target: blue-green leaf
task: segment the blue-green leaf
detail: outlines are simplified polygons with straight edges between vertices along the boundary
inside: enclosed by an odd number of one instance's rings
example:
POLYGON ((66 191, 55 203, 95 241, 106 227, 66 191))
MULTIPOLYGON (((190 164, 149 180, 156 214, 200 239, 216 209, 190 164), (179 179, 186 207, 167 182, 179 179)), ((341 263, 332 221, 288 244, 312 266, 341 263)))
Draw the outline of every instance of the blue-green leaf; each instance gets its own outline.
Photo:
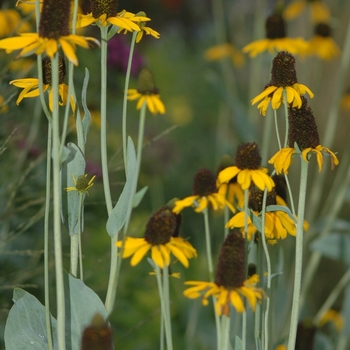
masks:
POLYGON ((122 192, 117 203, 113 209, 107 221, 106 227, 108 234, 112 237, 117 235, 124 225, 127 217, 132 209, 132 203, 129 201, 133 201, 133 197, 135 189, 135 180, 137 164, 136 158, 136 154, 134 144, 131 138, 129 136, 128 140, 127 153, 127 175, 125 184, 122 192))
MULTIPOLYGON (((5 346, 7 350, 26 350, 30 349, 37 350, 48 350, 48 342, 46 328, 45 308, 34 296, 22 289, 16 288, 14 291, 13 298, 14 304, 11 309, 7 319, 4 336, 5 338, 5 346)), ((56 320, 51 316, 52 335, 54 342, 54 349, 57 349, 56 336, 56 320)))
POLYGON ((133 202, 133 208, 135 208, 139 205, 148 189, 148 186, 146 186, 144 187, 135 194, 133 202))
MULTIPOLYGON (((80 175, 84 175, 86 166, 84 156, 78 146, 73 143, 68 143, 67 148, 69 151, 69 155, 66 161, 62 166, 62 185, 63 189, 62 194, 62 218, 64 223, 67 228, 70 235, 79 234, 79 229, 78 225, 79 209, 80 193, 76 191, 72 191, 68 192, 64 189, 68 187, 76 187, 72 177, 74 173, 74 175, 77 180, 80 175)), ((83 230, 83 209, 82 212, 81 222, 82 226, 82 232, 83 230)))
POLYGON ((87 68, 85 68, 85 76, 82 89, 82 104, 84 112, 84 117, 82 121, 82 123, 84 142, 86 143, 88 133, 91 121, 91 114, 87 106, 86 100, 87 88, 89 80, 89 72, 87 68))

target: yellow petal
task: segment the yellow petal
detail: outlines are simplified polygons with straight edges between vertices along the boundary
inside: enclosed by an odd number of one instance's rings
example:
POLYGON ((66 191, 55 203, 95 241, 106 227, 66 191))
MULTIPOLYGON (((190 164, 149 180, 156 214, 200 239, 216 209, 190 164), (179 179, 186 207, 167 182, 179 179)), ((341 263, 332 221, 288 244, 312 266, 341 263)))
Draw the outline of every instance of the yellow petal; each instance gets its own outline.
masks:
POLYGON ((159 245, 156 245, 152 246, 152 259, 156 265, 157 265, 161 268, 164 268, 164 262, 163 255, 162 255, 160 250, 159 245))
POLYGON ((130 262, 131 266, 135 266, 139 263, 149 250, 151 247, 151 245, 149 244, 146 245, 141 247, 134 253, 133 257, 132 257, 130 262))
POLYGON ((184 266, 187 268, 189 265, 188 259, 187 258, 183 252, 175 246, 171 244, 167 243, 169 244, 166 244, 167 247, 173 254, 182 264, 184 266))
POLYGON ((237 312, 241 313, 245 311, 244 304, 241 297, 240 296, 236 291, 232 290, 231 292, 230 290, 230 300, 232 304, 235 308, 237 312))
POLYGON ((65 56, 66 56, 68 60, 74 64, 76 67, 78 64, 78 60, 76 55, 75 54, 75 50, 73 46, 67 41, 61 38, 60 37, 59 42, 60 44, 65 56))

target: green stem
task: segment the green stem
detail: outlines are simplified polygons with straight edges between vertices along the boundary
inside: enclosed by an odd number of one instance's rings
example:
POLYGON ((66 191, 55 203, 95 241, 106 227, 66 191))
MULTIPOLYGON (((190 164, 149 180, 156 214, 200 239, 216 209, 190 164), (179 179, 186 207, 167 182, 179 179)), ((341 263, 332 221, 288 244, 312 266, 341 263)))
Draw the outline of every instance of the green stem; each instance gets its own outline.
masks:
MULTIPOLYGON (((118 255, 118 249, 115 244, 118 239, 117 235, 111 238, 112 242, 111 250, 112 254, 109 280, 105 305, 108 313, 112 312, 114 305, 117 286, 120 273, 121 264, 122 258, 122 253, 123 249, 122 247, 118 255)), ((136 193, 138 180, 141 164, 144 132, 146 116, 146 112, 147 106, 145 102, 141 107, 140 114, 139 131, 138 135, 137 154, 137 158, 136 173, 134 176, 134 182, 132 188, 132 197, 133 199, 136 193)), ((122 239, 124 243, 126 236, 131 218, 133 202, 134 201, 130 200, 129 205, 127 212, 128 213, 123 230, 122 239)))
POLYGON ((166 307, 166 303, 164 297, 164 292, 162 286, 161 278, 161 274, 159 266, 156 263, 155 265, 157 282, 160 299, 162 313, 162 317, 161 322, 164 321, 167 347, 167 350, 171 350, 173 349, 172 340, 171 329, 171 325, 168 321, 166 307))
POLYGON ((230 317, 225 316, 227 315, 222 315, 221 317, 222 335, 221 334, 222 342, 222 349, 225 350, 229 350, 230 348, 230 317))
POLYGON ((107 146, 107 123, 106 119, 107 109, 107 46, 108 26, 100 26, 101 36, 101 108, 100 112, 101 114, 101 157, 102 169, 103 185, 106 204, 107 212, 109 216, 113 208, 110 189, 109 180, 108 169, 107 146))
POLYGON ((271 108, 268 108, 265 118, 265 122, 263 136, 261 152, 262 162, 260 163, 264 166, 266 166, 269 158, 269 147, 271 143, 271 134, 273 118, 272 117, 271 108))
POLYGON ((81 193, 79 193, 79 201, 78 220, 78 229, 79 227, 78 237, 79 259, 80 275, 79 275, 81 280, 83 280, 83 270, 82 251, 82 242, 81 238, 82 234, 82 220, 81 222, 82 216, 83 206, 84 198, 85 194, 81 193))
POLYGON ((79 235, 77 234, 72 234, 70 237, 70 273, 75 277, 77 277, 78 265, 78 261, 79 241, 79 235))
POLYGON ((271 262, 267 246, 265 235, 265 224, 266 206, 267 192, 267 188, 265 188, 264 195, 263 194, 262 213, 262 226, 261 239, 265 255, 267 268, 267 295, 266 308, 264 322, 264 331, 265 335, 264 342, 264 349, 269 349, 268 345, 269 341, 269 309, 270 303, 271 281, 271 262))
POLYGON ((274 119, 275 123, 276 133, 279 149, 283 148, 281 146, 281 142, 279 134, 278 123, 277 114, 277 110, 274 109, 273 112, 274 110, 274 119))
POLYGON ((288 350, 295 350, 295 345, 297 329, 299 309, 299 304, 301 285, 302 268, 303 246, 303 229, 305 209, 306 192, 307 186, 308 163, 300 155, 301 163, 300 186, 299 191, 298 214, 296 241, 295 268, 294 284, 293 297, 291 319, 289 336, 288 343, 288 350))
POLYGON ((288 105, 286 89, 284 87, 283 90, 283 101, 285 116, 285 131, 284 146, 282 147, 286 148, 288 144, 289 125, 288 114, 288 105))
POLYGON ((51 328, 51 323, 49 289, 49 219, 50 213, 51 191, 51 160, 52 138, 52 130, 50 122, 48 125, 48 134, 47 155, 46 178, 46 186, 45 205, 44 228, 44 274, 45 296, 45 304, 46 326, 48 345, 48 349, 51 350, 53 349, 52 337, 51 328))
POLYGON ((246 350, 246 343, 247 325, 247 317, 246 312, 245 310, 242 314, 242 350, 246 350))
POLYGON ((127 68, 124 89, 123 101, 122 122, 122 131, 123 149, 123 153, 125 172, 127 171, 127 135, 126 131, 127 113, 127 92, 129 87, 130 75, 132 64, 133 55, 136 37, 138 33, 134 31, 133 33, 131 42, 127 68))
POLYGON ((65 350, 65 301, 64 292, 63 269, 61 231, 61 187, 60 168, 61 164, 59 131, 58 88, 59 83, 58 74, 58 55, 57 52, 51 60, 52 74, 53 106, 52 120, 53 138, 53 147, 52 151, 53 163, 53 209, 54 231, 55 270, 56 274, 56 287, 57 309, 57 330, 58 346, 59 350, 65 350))

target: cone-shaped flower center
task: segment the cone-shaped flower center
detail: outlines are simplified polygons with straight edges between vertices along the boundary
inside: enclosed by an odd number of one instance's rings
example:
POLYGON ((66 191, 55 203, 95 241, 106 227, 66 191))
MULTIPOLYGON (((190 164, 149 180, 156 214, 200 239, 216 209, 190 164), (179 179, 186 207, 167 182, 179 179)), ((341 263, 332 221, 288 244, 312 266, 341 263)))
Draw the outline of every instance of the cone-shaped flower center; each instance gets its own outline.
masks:
MULTIPOLYGON (((43 80, 43 84, 46 85, 50 85, 51 87, 52 79, 52 74, 51 59, 47 56, 45 56, 42 60, 43 80)), ((60 55, 59 60, 59 84, 64 84, 65 82, 65 77, 66 73, 65 66, 65 62, 64 60, 60 55)))
POLYGON ((218 261, 215 278, 215 282, 218 286, 222 286, 229 290, 241 287, 244 283, 245 279, 245 250, 244 246, 245 244, 244 239, 241 232, 237 229, 235 229, 228 234, 221 248, 219 256, 218 261))
POLYGON ((269 84, 271 86, 281 87, 292 86, 297 83, 297 76, 295 66, 295 58, 289 53, 285 51, 280 51, 273 60, 273 64, 271 72, 271 80, 269 84))
POLYGON ((242 169, 256 170, 260 168, 261 164, 261 156, 260 156, 257 144, 254 142, 252 143, 247 143, 243 144, 238 147, 235 160, 235 164, 238 168, 244 170, 242 169))
MULTIPOLYGON (((251 186, 249 192, 249 196, 248 207, 254 211, 261 212, 262 209, 263 199, 264 192, 254 185, 255 186, 251 186)), ((274 187, 269 193, 268 191, 266 201, 266 206, 271 205, 276 205, 276 192, 274 187)))
POLYGON ((316 123, 311 108, 307 104, 307 99, 301 95, 302 105, 300 109, 296 108, 289 108, 288 121, 289 119, 289 147, 294 148, 294 143, 296 142, 301 151, 307 148, 315 148, 320 145, 320 141, 316 123))
POLYGON ((217 192, 215 175, 210 170, 205 168, 201 168, 196 174, 194 177, 193 184, 193 194, 201 196, 201 197, 211 195, 209 194, 215 193, 217 192))
POLYGON ((271 39, 275 39, 282 38, 286 37, 286 29, 285 22, 281 15, 280 15, 275 14, 268 17, 265 24, 266 34, 266 38, 271 39))
POLYGON ((172 236, 178 234, 179 228, 179 224, 177 216, 168 206, 162 207, 156 212, 151 216, 147 224, 145 234, 145 240, 149 243, 153 245, 161 245, 169 242, 172 236))
POLYGON ((110 17, 115 17, 117 14, 117 9, 118 1, 116 0, 90 0, 90 3, 92 12, 92 16, 95 18, 99 18, 101 15, 106 14, 108 19, 110 17))
POLYGON ((318 23, 315 27, 314 31, 315 35, 321 36, 326 38, 331 36, 331 29, 329 25, 325 23, 318 23))
POLYGON ((137 84, 137 88, 138 92, 144 95, 149 95, 158 94, 158 90, 155 85, 154 79, 152 74, 148 69, 144 68, 140 71, 138 78, 137 84))
POLYGON ((43 3, 40 21, 39 30, 39 37, 46 38, 58 40, 61 36, 65 36, 69 35, 69 30, 70 8, 71 0, 44 0, 43 3))

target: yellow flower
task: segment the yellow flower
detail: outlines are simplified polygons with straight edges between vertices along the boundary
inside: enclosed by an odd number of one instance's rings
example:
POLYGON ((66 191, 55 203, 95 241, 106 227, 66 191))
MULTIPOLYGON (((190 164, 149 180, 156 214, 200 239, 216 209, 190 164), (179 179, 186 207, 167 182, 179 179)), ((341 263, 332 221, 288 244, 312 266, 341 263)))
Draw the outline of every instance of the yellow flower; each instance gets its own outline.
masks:
POLYGON ((76 186, 71 186, 64 189, 68 192, 75 191, 76 191, 82 194, 87 194, 89 189, 93 186, 93 182, 96 176, 94 175, 88 182, 87 178, 87 174, 83 175, 81 175, 76 179, 74 174, 72 174, 73 181, 75 185, 76 186))
POLYGON ((215 180, 215 176, 209 169, 201 168, 196 174, 193 181, 193 190, 194 194, 181 200, 175 201, 175 205, 173 209, 173 213, 179 214, 185 207, 189 207, 191 206, 195 207, 195 212, 199 213, 204 211, 211 204, 214 210, 223 209, 227 206, 233 212, 235 212, 235 208, 225 199, 226 188, 223 187, 222 186, 218 193, 216 186, 215 180))
POLYGON ((161 99, 157 88, 155 85, 152 73, 148 69, 144 68, 140 72, 138 78, 137 85, 137 89, 129 89, 127 92, 128 96, 128 100, 138 100, 136 108, 139 110, 145 103, 149 110, 153 114, 158 114, 156 113, 165 114, 165 107, 161 99))
POLYGON ((127 93, 128 93, 128 100, 138 100, 136 107, 139 111, 145 102, 146 106, 147 104, 148 109, 151 113, 155 115, 159 113, 161 114, 165 114, 165 107, 158 93, 148 94, 144 94, 140 93, 137 89, 129 89, 127 93))
POLYGON ((244 57, 239 50, 236 49, 232 44, 228 43, 223 43, 225 44, 221 44, 213 46, 206 50, 204 55, 206 60, 209 61, 214 61, 222 59, 228 57, 232 60, 233 65, 239 67, 243 66, 245 62, 245 58, 244 57))
MULTIPOLYGON (((288 170, 293 160, 294 155, 298 152, 293 148, 283 148, 275 154, 268 162, 273 165, 275 169, 277 174, 283 173, 288 174, 288 170)), ((314 148, 308 147, 310 148, 305 148, 302 152, 302 156, 304 160, 308 162, 311 155, 316 153, 316 157, 318 165, 319 171, 321 171, 323 166, 324 161, 323 157, 325 154, 331 156, 331 169, 335 169, 333 168, 340 163, 336 155, 330 150, 328 148, 321 145, 319 145, 314 148)))
MULTIPOLYGON (((10 84, 23 89, 17 99, 16 102, 17 106, 25 98, 29 98, 36 97, 40 95, 39 84, 39 80, 36 78, 25 78, 23 79, 18 79, 10 81, 10 84)), ((61 100, 59 103, 60 107, 66 105, 67 101, 68 91, 68 86, 63 83, 59 85, 59 93, 61 100)), ((49 89, 49 102, 50 110, 53 111, 53 92, 50 85, 46 84, 42 86, 45 93, 49 89)), ((72 95, 71 100, 72 110, 75 105, 72 95)))
POLYGON ((300 38, 293 38, 285 37, 283 38, 268 39, 268 38, 255 41, 245 46, 242 50, 244 53, 248 53, 251 58, 257 57, 256 56, 261 53, 267 51, 271 54, 275 54, 279 51, 287 51, 293 54, 304 54, 308 47, 308 43, 304 39, 300 38))
MULTIPOLYGON (((17 105, 25 98, 29 98, 36 97, 40 95, 39 83, 39 79, 35 78, 25 78, 23 79, 17 79, 9 82, 10 84, 23 89, 17 99, 16 103, 17 105)), ((51 112, 53 109, 53 92, 51 88, 51 62, 50 57, 46 56, 42 59, 43 75, 43 91, 45 92, 49 90, 49 105, 51 112)), ((65 77, 65 66, 63 58, 59 56, 59 83, 58 90, 61 101, 59 101, 59 105, 62 106, 66 105, 68 98, 68 86, 64 83, 65 77)), ((72 110, 75 111, 75 102, 73 97, 71 94, 70 101, 72 110)))
POLYGON ((278 109, 283 101, 283 91, 286 91, 287 98, 287 102, 293 106, 293 107, 300 108, 302 103, 300 95, 303 94, 308 93, 311 98, 315 96, 309 88, 302 84, 295 83, 291 86, 280 87, 274 86, 269 86, 261 93, 253 99, 251 100, 251 104, 253 105, 260 101, 258 108, 261 114, 265 116, 268 107, 271 102, 272 109, 278 109))
POLYGON ((130 262, 132 266, 136 266, 143 258, 150 249, 151 251, 151 257, 155 264, 162 268, 170 265, 172 253, 185 267, 189 266, 189 259, 196 257, 197 253, 191 244, 180 237, 178 237, 179 229, 181 222, 181 214, 180 216, 172 212, 172 205, 167 205, 162 207, 151 216, 147 223, 144 238, 137 238, 127 237, 125 241, 118 241, 115 245, 119 248, 123 248, 122 258, 132 257, 130 262))
POLYGON ((120 27, 120 31, 125 30, 130 32, 135 31, 140 32, 140 27, 137 23, 149 21, 151 19, 144 16, 139 16, 124 10, 114 16, 110 16, 106 13, 103 13, 96 17, 95 18, 92 12, 86 15, 78 15, 77 28, 85 27, 92 24, 97 24, 103 26, 107 26, 112 25, 120 27))
POLYGON ((216 299, 215 310, 219 316, 224 315, 228 316, 230 304, 235 308, 237 312, 241 313, 245 311, 244 301, 242 297, 246 298, 253 311, 255 311, 257 301, 261 300, 263 295, 262 291, 254 286, 259 282, 259 278, 256 274, 244 281, 242 286, 234 288, 227 288, 218 285, 214 282, 194 281, 188 281, 184 284, 192 286, 184 291, 184 296, 190 299, 195 299, 201 297, 204 292, 201 303, 205 306, 209 304, 208 298, 214 297, 216 299))
MULTIPOLYGON (((243 207, 244 205, 244 193, 242 189, 242 187, 237 181, 232 181, 232 180, 226 183, 222 183, 219 188, 218 192, 222 194, 227 198, 228 202, 233 204, 235 208, 236 207, 243 207)), ((233 180, 236 180, 236 178, 233 178, 233 180)))
POLYGON ((315 35, 311 38, 308 49, 306 52, 307 55, 315 55, 321 59, 326 60, 331 60, 336 57, 340 55, 340 49, 331 36, 331 29, 329 25, 325 23, 318 23, 315 27, 315 35))
MULTIPOLYGON (((141 30, 137 33, 136 39, 136 43, 140 42, 142 39, 145 32, 146 35, 150 35, 157 39, 161 38, 160 37, 160 33, 147 26, 146 27, 146 22, 142 21, 138 21, 138 25, 141 30)), ((142 11, 141 11, 136 14, 136 17, 142 17, 147 18, 146 15, 146 13, 142 11)), ((121 30, 120 28, 119 33, 121 30)))
POLYGON ((307 5, 310 6, 312 19, 313 23, 323 22, 327 22, 330 17, 330 12, 328 7, 325 3, 320 0, 315 0, 311 1, 305 0, 295 0, 287 6, 283 14, 283 15, 286 20, 291 20, 295 18, 300 15, 307 5))
POLYGON ((241 169, 236 166, 231 166, 221 171, 218 176, 218 183, 220 184, 229 182, 233 178, 237 175, 237 181, 241 186, 244 191, 249 188, 252 182, 253 182, 263 191, 266 187, 270 192, 274 186, 274 183, 270 176, 267 174, 268 170, 266 168, 260 167, 257 169, 241 169))
POLYGON ((16 31, 20 33, 21 32, 25 32, 29 30, 30 30, 30 25, 22 19, 17 11, 12 9, 7 9, 5 10, 0 10, 0 37, 7 37, 11 35, 16 31))
POLYGON ((333 323, 339 333, 341 332, 344 327, 344 319, 340 313, 332 309, 330 309, 324 313, 317 325, 318 327, 322 327, 324 325, 329 322, 333 323))
POLYGON ((130 262, 131 266, 136 266, 143 258, 150 249, 151 251, 151 257, 155 264, 162 268, 170 265, 170 257, 172 253, 181 263, 186 269, 189 265, 189 259, 197 256, 196 251, 191 244, 180 237, 170 237, 169 241, 163 244, 154 244, 150 243, 144 238, 137 238, 127 237, 124 246, 122 241, 118 241, 115 245, 119 248, 123 247, 123 253, 122 257, 125 258, 132 257, 130 262))
MULTIPOLYGON (((289 234, 296 237, 296 229, 295 222, 290 218, 288 214, 283 211, 276 211, 272 212, 265 212, 265 224, 264 233, 267 240, 269 242, 275 243, 275 240, 281 239, 285 239, 288 233, 289 234)), ((244 229, 245 221, 245 212, 239 212, 232 218, 228 221, 225 227, 230 229, 237 228, 244 229)), ((257 231, 257 230, 249 216, 247 217, 248 225, 248 232, 247 239, 251 241, 257 231)), ((253 213, 258 216, 259 215, 258 211, 253 213)))

